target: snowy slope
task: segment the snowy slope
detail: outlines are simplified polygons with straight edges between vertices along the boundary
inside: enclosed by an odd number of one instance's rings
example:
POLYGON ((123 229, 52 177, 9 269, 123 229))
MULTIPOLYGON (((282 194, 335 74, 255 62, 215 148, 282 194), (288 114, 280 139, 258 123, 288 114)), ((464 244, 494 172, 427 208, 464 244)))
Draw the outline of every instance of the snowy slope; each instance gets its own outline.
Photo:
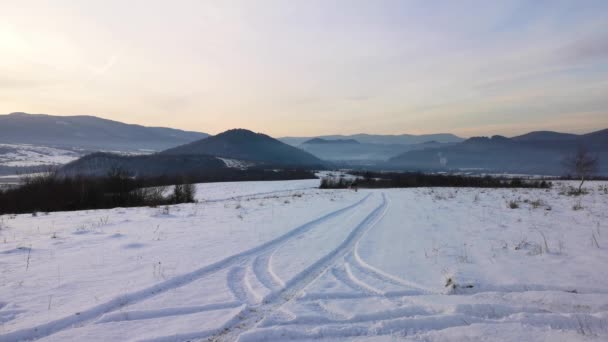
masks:
MULTIPOLYGON (((91 152, 87 150, 62 148, 46 146, 25 144, 0 144, 0 166, 17 167, 22 167, 48 165, 63 165, 73 161, 91 152)), ((121 155, 142 155, 149 154, 153 151, 106 151, 108 152, 121 155)))
POLYGON ((0 144, 0 165, 9 166, 27 166, 50 165, 59 165, 68 163, 78 158, 81 154, 71 150, 55 148, 51 147, 22 144, 0 144))
POLYGON ((285 340, 380 341, 406 340, 419 341, 605 341, 608 337, 608 244, 608 191, 605 183, 588 183, 590 194, 577 198, 560 194, 560 186, 547 190, 437 189, 315 190, 318 180, 203 184, 197 186, 199 203, 159 208, 133 208, 0 217, 0 341, 36 340, 129 341, 281 341, 285 340), (519 202, 519 208, 509 209, 508 201, 519 202))

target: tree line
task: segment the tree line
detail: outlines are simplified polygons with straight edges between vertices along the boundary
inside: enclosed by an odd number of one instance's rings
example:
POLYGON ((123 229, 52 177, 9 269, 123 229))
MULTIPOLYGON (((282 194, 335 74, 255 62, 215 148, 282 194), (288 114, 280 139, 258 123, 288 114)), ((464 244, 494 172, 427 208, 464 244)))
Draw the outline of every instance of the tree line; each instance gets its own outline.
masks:
POLYGON ((228 181, 279 180, 292 179, 315 178, 314 174, 308 171, 298 170, 241 170, 224 172, 223 174, 218 172, 169 176, 165 175, 153 177, 137 177, 124 170, 117 168, 100 177, 79 175, 66 176, 52 170, 39 174, 22 176, 20 185, 0 191, 0 214, 7 214, 98 209, 105 209, 119 207, 154 206, 182 203, 194 202, 196 189, 193 183, 228 181))
POLYGON ((473 176, 457 175, 429 174, 414 172, 399 173, 395 172, 384 173, 367 171, 365 172, 355 172, 351 173, 357 178, 349 180, 343 177, 326 177, 321 180, 320 188, 324 189, 341 188, 400 188, 423 187, 468 187, 491 188, 549 188, 552 186, 551 182, 544 180, 524 180, 520 178, 511 178, 488 176, 473 176))

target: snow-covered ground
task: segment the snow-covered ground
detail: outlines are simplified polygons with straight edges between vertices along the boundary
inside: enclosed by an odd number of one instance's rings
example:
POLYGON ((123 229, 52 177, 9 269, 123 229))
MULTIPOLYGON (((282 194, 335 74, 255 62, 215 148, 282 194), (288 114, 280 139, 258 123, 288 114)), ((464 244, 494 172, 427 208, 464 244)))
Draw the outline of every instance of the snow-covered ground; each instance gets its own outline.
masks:
POLYGON ((68 163, 78 158, 81 154, 76 151, 51 147, 22 144, 0 144, 0 165, 9 166, 27 166, 50 165, 59 165, 68 163))
POLYGON ((157 208, 139 208, 86 211, 0 217, 0 341, 36 340, 49 341, 271 341, 324 339, 334 341, 607 341, 608 335, 608 191, 601 187, 608 183, 591 182, 586 185, 591 193, 577 198, 560 193, 560 184, 549 190, 521 189, 444 189, 315 190, 318 180, 299 181, 198 184, 199 203, 157 208), (519 206, 511 210, 510 201, 519 206))
MULTIPOLYGON (((23 144, 0 144, 0 166, 13 167, 53 166, 57 166, 66 164, 79 158, 86 154, 95 152, 97 150, 87 150, 76 148, 63 148, 46 146, 23 144)), ((98 150, 101 152, 113 153, 123 155, 143 155, 152 153, 155 151, 149 150, 128 151, 110 150, 98 150)))

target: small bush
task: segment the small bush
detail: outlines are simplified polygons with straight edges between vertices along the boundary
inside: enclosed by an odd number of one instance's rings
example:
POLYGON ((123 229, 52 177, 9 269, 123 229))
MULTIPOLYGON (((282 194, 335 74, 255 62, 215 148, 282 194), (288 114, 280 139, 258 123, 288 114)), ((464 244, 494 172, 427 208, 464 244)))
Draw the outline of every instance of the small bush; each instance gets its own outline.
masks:
POLYGON ((174 186, 174 190, 170 200, 173 203, 191 203, 196 202, 194 198, 196 190, 194 184, 177 184, 174 186))
POLYGON ((352 184, 354 182, 346 180, 341 174, 341 177, 325 177, 321 179, 321 182, 319 188, 322 189, 344 189, 349 188, 352 184))
POLYGON ((541 199, 537 199, 537 200, 530 201, 529 204, 535 209, 541 207, 545 205, 543 201, 541 199))
POLYGON ((564 187, 560 189, 559 193, 560 195, 575 196, 579 196, 588 194, 588 190, 584 188, 579 189, 575 187, 571 186, 567 186, 569 187, 564 187))
POLYGON ((515 209, 519 208, 519 206, 518 202, 517 202, 513 200, 512 200, 508 202, 508 207, 511 209, 515 209))
POLYGON ((526 251, 526 254, 530 256, 542 255, 543 253, 543 248, 541 244, 533 242, 530 242, 525 239, 524 239, 515 245, 514 250, 519 251, 526 251))

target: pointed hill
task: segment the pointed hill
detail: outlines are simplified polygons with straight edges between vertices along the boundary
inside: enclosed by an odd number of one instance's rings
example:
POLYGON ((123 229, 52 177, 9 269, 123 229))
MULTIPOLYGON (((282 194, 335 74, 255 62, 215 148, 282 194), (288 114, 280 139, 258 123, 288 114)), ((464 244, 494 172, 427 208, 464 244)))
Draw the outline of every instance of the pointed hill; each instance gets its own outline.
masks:
POLYGON ((261 164, 271 166, 310 167, 318 167, 324 165, 323 161, 309 153, 292 146, 286 144, 265 134, 257 133, 244 129, 232 129, 214 136, 202 139, 183 145, 163 151, 161 154, 168 155, 208 155, 223 158, 233 159, 261 164))

